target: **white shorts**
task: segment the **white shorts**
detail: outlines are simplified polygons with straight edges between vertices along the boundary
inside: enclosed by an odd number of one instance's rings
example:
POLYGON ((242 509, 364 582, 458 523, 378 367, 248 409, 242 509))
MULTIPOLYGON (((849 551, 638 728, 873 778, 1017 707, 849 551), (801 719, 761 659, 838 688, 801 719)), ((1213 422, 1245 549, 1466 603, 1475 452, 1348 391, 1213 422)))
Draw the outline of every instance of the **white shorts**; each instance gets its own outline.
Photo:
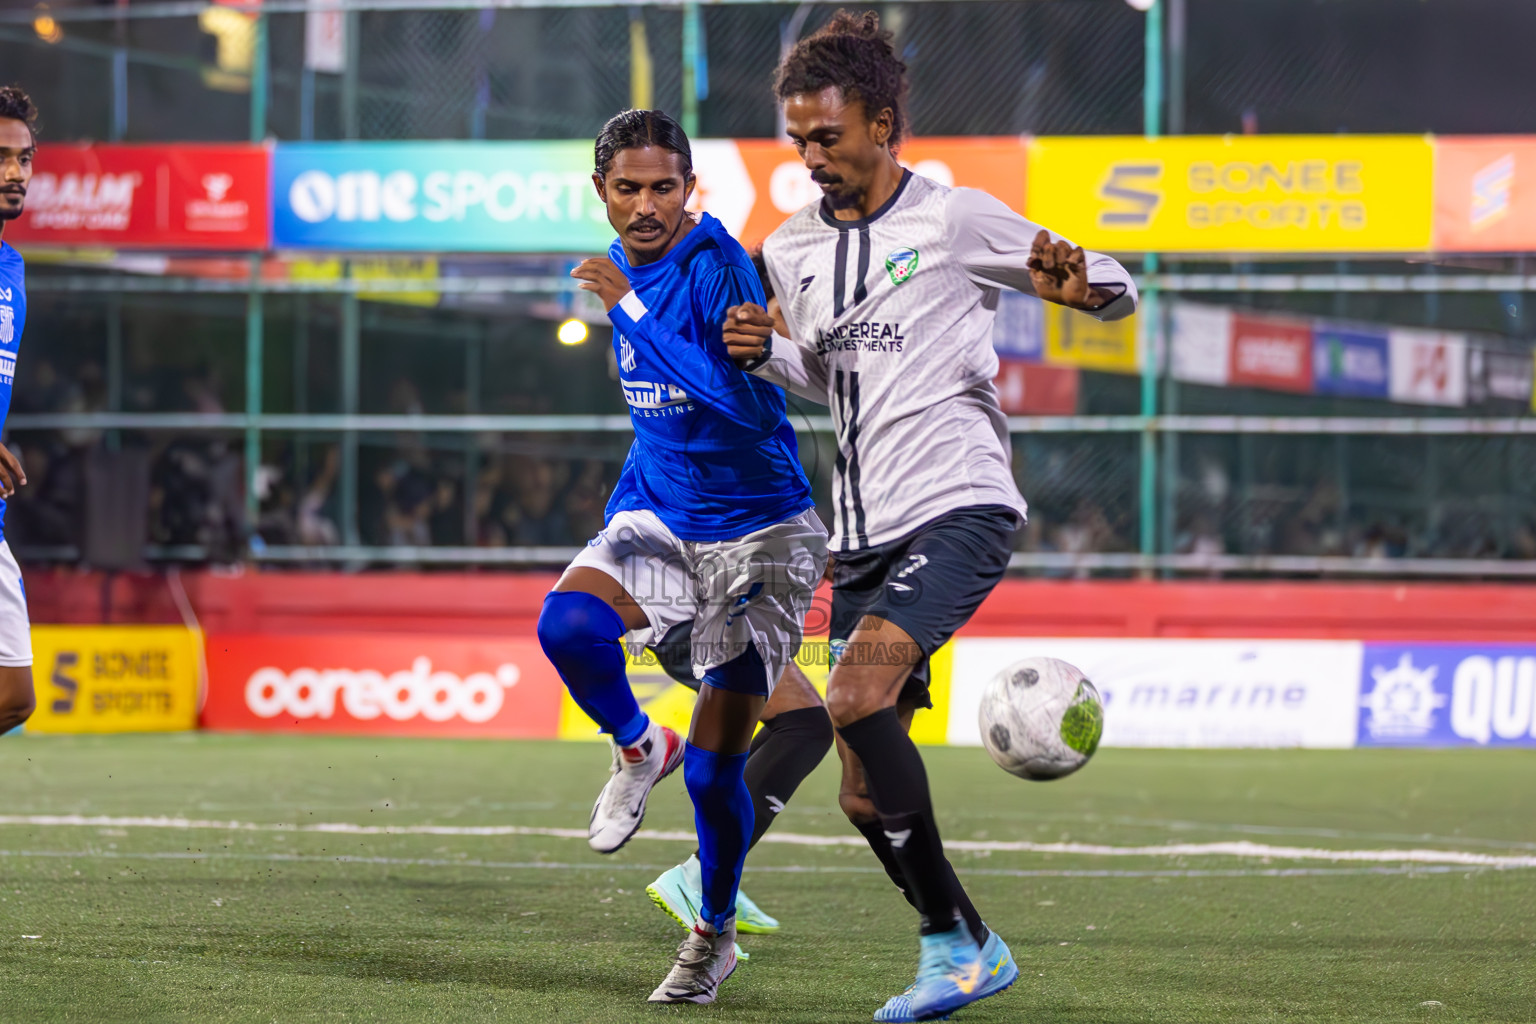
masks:
POLYGON ((798 652, 803 638, 803 623, 827 560, 827 533, 813 509, 742 538, 720 542, 689 542, 678 539, 651 511, 619 511, 570 565, 597 569, 617 580, 645 612, 650 626, 626 635, 631 652, 637 656, 679 623, 693 620, 692 642, 695 677, 703 680, 706 671, 736 659, 752 644, 766 669, 768 693, 798 652))
POLYGON ((30 634, 30 626, 21 571, 7 541, 0 540, 0 667, 25 667, 34 663, 30 634))

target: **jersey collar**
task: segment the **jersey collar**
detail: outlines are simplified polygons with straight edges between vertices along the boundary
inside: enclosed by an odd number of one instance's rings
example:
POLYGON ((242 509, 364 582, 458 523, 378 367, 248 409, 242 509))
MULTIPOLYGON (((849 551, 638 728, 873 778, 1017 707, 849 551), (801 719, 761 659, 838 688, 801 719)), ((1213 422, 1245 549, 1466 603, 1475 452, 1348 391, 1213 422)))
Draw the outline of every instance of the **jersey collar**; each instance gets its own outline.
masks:
POLYGON ((903 173, 897 188, 881 206, 866 218, 854 220, 841 220, 835 217, 833 212, 825 197, 821 202, 819 208, 820 215, 824 222, 840 231, 866 228, 890 210, 904 193, 912 174, 911 169, 903 168, 903 173))

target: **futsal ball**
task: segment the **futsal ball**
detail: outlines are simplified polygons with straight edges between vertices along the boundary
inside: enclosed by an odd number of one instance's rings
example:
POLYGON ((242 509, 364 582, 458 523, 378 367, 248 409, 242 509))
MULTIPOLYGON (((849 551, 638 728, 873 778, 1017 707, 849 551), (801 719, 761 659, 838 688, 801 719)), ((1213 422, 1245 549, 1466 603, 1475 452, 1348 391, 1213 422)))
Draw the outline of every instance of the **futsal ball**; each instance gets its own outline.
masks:
POLYGON ((1017 776, 1035 781, 1061 778, 1081 768, 1095 752, 1102 734, 1104 715, 1102 700, 1096 688, 1077 667, 1059 659, 1036 657, 1018 661, 999 672, 986 686, 979 709, 980 734, 987 751, 1000 767, 1017 776))

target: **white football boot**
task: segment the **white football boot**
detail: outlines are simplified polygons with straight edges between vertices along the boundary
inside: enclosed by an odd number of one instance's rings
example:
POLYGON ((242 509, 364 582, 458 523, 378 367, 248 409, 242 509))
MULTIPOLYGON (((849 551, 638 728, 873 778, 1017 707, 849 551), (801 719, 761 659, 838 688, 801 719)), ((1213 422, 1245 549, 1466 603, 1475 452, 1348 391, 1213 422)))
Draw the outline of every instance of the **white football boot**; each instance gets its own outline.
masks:
POLYGON ((655 785, 683 764, 684 742, 675 731, 651 722, 642 736, 631 746, 620 748, 615 744, 610 778, 598 797, 589 822, 589 844, 597 853, 610 854, 623 847, 641 826, 649 793, 655 785))
POLYGON ((674 965, 665 979, 651 994, 648 1001, 654 1003, 676 1003, 687 1002, 705 1004, 713 1002, 720 984, 733 973, 737 965, 735 917, 727 919, 724 927, 718 931, 699 918, 680 945, 674 959, 674 965))

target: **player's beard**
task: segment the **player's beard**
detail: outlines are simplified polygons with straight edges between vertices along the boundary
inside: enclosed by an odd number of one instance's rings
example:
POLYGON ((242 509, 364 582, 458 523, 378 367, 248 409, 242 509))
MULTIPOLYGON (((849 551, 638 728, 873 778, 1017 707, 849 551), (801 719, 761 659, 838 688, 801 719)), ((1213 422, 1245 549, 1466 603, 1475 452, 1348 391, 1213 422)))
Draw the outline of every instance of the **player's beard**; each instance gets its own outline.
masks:
POLYGON ((822 187, 824 199, 831 209, 838 210, 855 208, 861 204, 864 198, 865 190, 849 186, 845 179, 838 176, 828 175, 814 170, 811 175, 813 181, 822 187))
POLYGON ((6 221, 13 220, 21 216, 24 211, 25 199, 25 189, 18 192, 6 190, 0 192, 0 221, 6 221), (13 199, 17 200, 11 205, 13 199))

